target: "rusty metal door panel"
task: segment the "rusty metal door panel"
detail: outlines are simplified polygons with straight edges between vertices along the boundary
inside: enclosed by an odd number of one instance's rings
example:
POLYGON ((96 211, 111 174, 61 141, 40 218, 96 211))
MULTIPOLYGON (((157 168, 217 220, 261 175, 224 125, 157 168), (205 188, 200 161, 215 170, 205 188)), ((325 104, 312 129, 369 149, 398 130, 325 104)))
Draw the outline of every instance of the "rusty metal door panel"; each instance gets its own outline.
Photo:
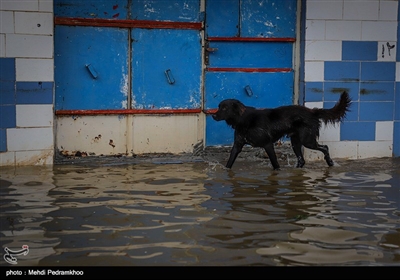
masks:
POLYGON ((239 6, 239 0, 206 0, 206 17, 205 22, 206 32, 206 36, 210 37, 214 37, 218 36, 223 37, 235 37, 239 36, 239 21, 240 17, 239 6))
POLYGON ((59 17, 88 18, 113 19, 128 19, 128 0, 97 0, 93 1, 83 0, 82 1, 76 0, 54 0, 54 14, 59 17))
POLYGON ((63 26, 55 26, 55 79, 56 87, 55 102, 56 110, 80 110, 103 109, 127 109, 128 80, 128 30, 126 29, 63 26))
POLYGON ((208 57, 208 68, 219 67, 240 67, 273 68, 292 68, 293 55, 293 43, 289 42, 235 42, 211 41, 208 45, 209 50, 208 57))
POLYGON ((233 143, 234 137, 233 131, 231 127, 229 126, 224 122, 217 122, 209 115, 207 115, 206 118, 206 132, 205 130, 206 136, 206 142, 207 146, 231 145, 233 143))
POLYGON ((201 40, 199 32, 195 30, 151 29, 133 29, 132 35, 132 108, 143 109, 192 109, 201 107, 201 47, 201 40))
POLYGON ((241 0, 240 5, 241 18, 240 25, 240 36, 244 37, 282 38, 292 38, 296 37, 296 20, 297 0, 241 0))
MULTIPOLYGON (((293 96, 293 71, 285 73, 248 73, 232 72, 206 73, 206 82, 208 86, 205 98, 205 110, 217 108, 220 101, 229 98, 235 98, 240 100, 246 105, 260 108, 265 107, 274 107, 291 104, 293 96)), ((225 122, 217 122, 210 117, 212 116, 206 116, 206 142, 208 146, 221 145, 230 145, 233 141, 233 132, 231 128, 227 126, 225 122)))
POLYGON ((131 19, 140 20, 152 20, 165 21, 188 22, 200 22, 200 0, 181 0, 175 1, 167 0, 169 1, 151 0, 131 0, 131 19))
MULTIPOLYGON (((296 32, 297 0, 256 0, 214 1, 206 0, 205 33, 206 40, 205 57, 206 65, 204 87, 204 110, 209 114, 216 110, 220 101, 229 98, 235 98, 241 100, 244 104, 260 108, 272 107, 293 104, 294 84, 294 72, 293 65, 294 43, 296 39, 296 32)), ((227 145, 233 143, 233 132, 226 125, 216 122, 208 115, 206 119, 206 146, 215 145, 227 145)))
POLYGON ((234 98, 240 100, 246 105, 260 108, 273 107, 291 104, 293 96, 293 72, 279 73, 254 73, 232 72, 207 72, 205 78, 208 87, 205 97, 205 109, 208 110, 217 108, 220 101, 230 98, 234 98))
POLYGON ((206 0, 206 20, 205 24, 206 30, 206 37, 249 37, 270 38, 295 37, 296 16, 297 4, 297 0, 206 0))

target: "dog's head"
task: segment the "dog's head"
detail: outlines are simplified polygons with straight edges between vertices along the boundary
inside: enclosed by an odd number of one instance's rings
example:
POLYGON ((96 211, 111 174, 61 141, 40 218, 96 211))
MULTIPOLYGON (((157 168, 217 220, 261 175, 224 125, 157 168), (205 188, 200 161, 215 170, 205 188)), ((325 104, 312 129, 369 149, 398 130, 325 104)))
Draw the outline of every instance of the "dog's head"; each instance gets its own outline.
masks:
POLYGON ((233 125, 237 123, 245 111, 246 110, 246 106, 238 100, 234 99, 227 99, 220 102, 218 107, 218 111, 214 114, 212 116, 214 120, 218 121, 225 120, 229 125, 233 125))

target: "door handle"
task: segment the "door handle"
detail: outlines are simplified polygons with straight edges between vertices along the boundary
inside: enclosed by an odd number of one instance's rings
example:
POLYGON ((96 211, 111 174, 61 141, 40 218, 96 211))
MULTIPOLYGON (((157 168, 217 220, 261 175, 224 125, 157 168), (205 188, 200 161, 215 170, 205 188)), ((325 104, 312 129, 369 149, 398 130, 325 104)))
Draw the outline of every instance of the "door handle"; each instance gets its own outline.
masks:
POLYGON ((98 74, 94 67, 90 64, 87 64, 85 65, 91 75, 94 79, 97 79, 98 75, 98 74))
POLYGON ((214 52, 218 51, 218 48, 208 48, 210 47, 206 48, 206 51, 209 52, 214 52))
POLYGON ((168 83, 172 85, 172 84, 176 83, 175 82, 174 78, 170 69, 167 69, 165 72, 165 74, 167 78, 168 83))
POLYGON ((213 53, 218 51, 218 48, 214 48, 208 47, 208 42, 205 49, 205 64, 208 65, 209 65, 209 57, 210 53, 213 53))
POLYGON ((250 86, 248 84, 245 88, 245 90, 246 94, 250 97, 253 96, 253 92, 250 86))

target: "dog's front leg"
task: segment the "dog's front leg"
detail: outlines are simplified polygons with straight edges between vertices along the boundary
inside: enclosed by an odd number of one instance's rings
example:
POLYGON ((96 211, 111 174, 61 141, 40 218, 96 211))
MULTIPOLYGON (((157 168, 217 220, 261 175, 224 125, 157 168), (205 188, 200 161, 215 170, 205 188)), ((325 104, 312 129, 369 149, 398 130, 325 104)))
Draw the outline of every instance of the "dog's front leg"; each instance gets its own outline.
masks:
POLYGON ((234 144, 231 150, 230 156, 228 161, 226 165, 227 168, 231 168, 237 157, 240 152, 241 152, 244 145, 240 145, 234 144))
POLYGON ((243 147, 245 143, 241 138, 235 134, 235 137, 234 144, 231 150, 229 159, 226 165, 227 168, 231 168, 236 159, 238 155, 242 150, 243 147))

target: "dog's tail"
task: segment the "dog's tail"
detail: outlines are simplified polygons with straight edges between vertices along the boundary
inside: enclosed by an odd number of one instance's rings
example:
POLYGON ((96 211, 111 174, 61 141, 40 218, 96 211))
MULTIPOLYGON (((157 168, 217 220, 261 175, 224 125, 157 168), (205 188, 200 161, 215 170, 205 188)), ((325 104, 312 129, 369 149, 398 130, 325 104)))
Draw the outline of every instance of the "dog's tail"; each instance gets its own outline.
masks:
POLYGON ((351 103, 351 99, 346 91, 344 91, 341 95, 339 100, 335 105, 335 106, 330 109, 313 109, 314 113, 319 119, 323 120, 325 124, 331 123, 332 124, 343 121, 349 109, 351 103))

